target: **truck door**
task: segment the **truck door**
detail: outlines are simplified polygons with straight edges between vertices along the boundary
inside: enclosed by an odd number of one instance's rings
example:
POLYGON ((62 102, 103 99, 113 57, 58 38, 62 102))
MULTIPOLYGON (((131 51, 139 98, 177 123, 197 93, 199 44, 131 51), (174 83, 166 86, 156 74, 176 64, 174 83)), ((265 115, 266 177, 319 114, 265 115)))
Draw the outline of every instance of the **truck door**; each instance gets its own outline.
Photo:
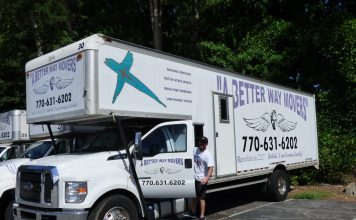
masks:
POLYGON ((216 153, 215 151, 216 159, 216 168, 217 176, 222 176, 227 175, 236 174, 236 162, 235 141, 233 105, 233 97, 225 94, 221 94, 213 93, 214 109, 214 115, 215 135, 216 153))
POLYGON ((194 173, 193 166, 194 132, 191 122, 169 122, 156 127, 143 137, 142 143, 143 151, 143 159, 136 162, 136 168, 138 176, 142 189, 145 198, 188 198, 195 197, 194 173))

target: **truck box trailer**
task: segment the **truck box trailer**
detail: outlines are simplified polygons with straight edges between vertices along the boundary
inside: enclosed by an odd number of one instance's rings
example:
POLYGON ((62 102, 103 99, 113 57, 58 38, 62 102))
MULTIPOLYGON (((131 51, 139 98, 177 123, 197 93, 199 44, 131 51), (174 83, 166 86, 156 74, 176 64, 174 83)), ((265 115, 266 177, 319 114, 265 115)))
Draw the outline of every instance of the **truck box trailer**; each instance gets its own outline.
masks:
POLYGON ((2 113, 0 115, 0 143, 11 143, 18 142, 29 141, 29 126, 26 121, 26 111, 24 110, 13 110, 8 112, 2 113))
POLYGON ((2 149, 0 153, 0 162, 3 161, 15 158, 21 154, 27 147, 30 141, 29 134, 29 126, 26 121, 26 110, 13 110, 6 112, 0 114, 0 148, 2 149))
POLYGON ((118 124, 121 129, 111 128, 99 133, 86 143, 85 154, 61 155, 31 162, 19 168, 16 192, 15 218, 20 220, 31 215, 43 220, 49 216, 58 219, 104 219, 108 215, 116 217, 123 216, 133 219, 141 217, 150 218, 159 218, 184 211, 185 199, 195 197, 193 162, 193 151, 198 137, 205 136, 209 139, 208 147, 215 159, 214 172, 208 186, 208 192, 261 183, 265 184, 267 193, 272 200, 280 201, 286 198, 289 187, 288 171, 318 165, 318 154, 315 103, 314 95, 299 91, 190 60, 135 45, 101 35, 94 35, 35 59, 26 64, 26 99, 28 123, 52 123, 90 125, 102 124, 111 125, 118 124), (23 183, 32 181, 26 177, 33 174, 39 177, 49 174, 41 191, 48 192, 47 196, 35 192, 27 193, 23 183), (127 144, 135 137, 134 145, 127 144), (142 142, 138 130, 143 133, 142 142))

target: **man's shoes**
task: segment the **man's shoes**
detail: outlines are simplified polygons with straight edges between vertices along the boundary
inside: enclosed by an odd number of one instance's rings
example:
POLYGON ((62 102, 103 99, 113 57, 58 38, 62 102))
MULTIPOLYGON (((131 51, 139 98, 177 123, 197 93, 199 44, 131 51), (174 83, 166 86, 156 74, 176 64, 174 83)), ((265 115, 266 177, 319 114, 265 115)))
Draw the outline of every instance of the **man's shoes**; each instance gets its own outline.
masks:
POLYGON ((193 219, 197 218, 197 215, 194 213, 190 211, 188 212, 183 214, 184 217, 193 218, 193 219))
POLYGON ((206 220, 206 218, 204 217, 200 217, 199 220, 206 220))

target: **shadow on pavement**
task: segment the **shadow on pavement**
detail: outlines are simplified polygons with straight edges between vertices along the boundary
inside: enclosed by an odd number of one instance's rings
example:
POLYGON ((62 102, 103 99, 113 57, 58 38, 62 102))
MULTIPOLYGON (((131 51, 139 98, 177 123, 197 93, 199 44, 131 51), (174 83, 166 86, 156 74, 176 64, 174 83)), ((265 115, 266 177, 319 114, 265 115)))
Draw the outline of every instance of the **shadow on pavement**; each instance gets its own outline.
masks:
POLYGON ((267 200, 261 191, 261 185, 257 185, 255 186, 250 186, 233 189, 212 193, 207 195, 206 203, 207 201, 206 213, 207 215, 225 210, 257 201, 267 201, 267 200))

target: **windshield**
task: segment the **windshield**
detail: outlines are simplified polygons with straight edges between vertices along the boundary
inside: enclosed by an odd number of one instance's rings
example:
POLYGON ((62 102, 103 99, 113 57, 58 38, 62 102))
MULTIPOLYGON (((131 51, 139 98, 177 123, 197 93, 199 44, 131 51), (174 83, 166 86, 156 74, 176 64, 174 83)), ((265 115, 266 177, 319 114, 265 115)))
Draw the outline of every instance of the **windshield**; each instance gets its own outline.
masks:
POLYGON ((123 144, 119 141, 117 129, 107 129, 109 130, 101 131, 94 135, 92 134, 83 134, 75 136, 65 137, 56 140, 56 149, 54 152, 52 145, 52 140, 38 142, 31 144, 29 148, 23 153, 18 157, 25 158, 36 159, 56 154, 71 153, 87 153, 106 151, 117 151, 123 149, 123 144))
POLYGON ((0 153, 6 148, 4 147, 0 147, 0 153))
POLYGON ((120 138, 119 137, 118 130, 114 128, 110 128, 99 132, 94 135, 90 137, 85 139, 83 138, 77 139, 76 146, 73 152, 81 153, 86 152, 84 153, 89 153, 107 151, 116 151, 123 150, 124 148, 123 144, 120 138))
POLYGON ((29 148, 22 154, 18 157, 23 158, 37 159, 42 157, 45 156, 45 155, 52 146, 52 142, 50 141, 44 141, 42 142, 38 142, 31 144, 29 148))

